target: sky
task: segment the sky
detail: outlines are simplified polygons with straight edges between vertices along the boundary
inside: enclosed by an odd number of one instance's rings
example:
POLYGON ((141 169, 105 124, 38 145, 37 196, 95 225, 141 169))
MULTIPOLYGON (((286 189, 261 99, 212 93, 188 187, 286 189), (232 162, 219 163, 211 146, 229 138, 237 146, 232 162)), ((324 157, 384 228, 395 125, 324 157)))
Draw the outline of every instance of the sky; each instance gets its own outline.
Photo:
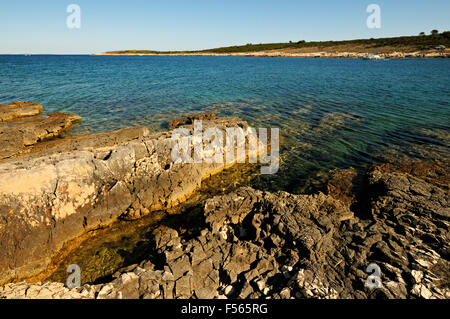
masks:
POLYGON ((364 38, 374 38, 407 35, 416 35, 423 31, 427 33, 434 29, 441 31, 450 30, 450 0, 256 0, 68 0, 0 0, 0 54, 87 54, 115 50, 137 49, 156 50, 193 50, 251 43, 267 43, 306 40, 306 41, 341 40, 364 38), (369 29, 366 22, 369 15, 366 11, 369 4, 378 4, 381 10, 381 28, 369 29), (69 4, 77 4, 81 10, 80 28, 68 28, 66 21, 71 14, 66 11, 69 4))

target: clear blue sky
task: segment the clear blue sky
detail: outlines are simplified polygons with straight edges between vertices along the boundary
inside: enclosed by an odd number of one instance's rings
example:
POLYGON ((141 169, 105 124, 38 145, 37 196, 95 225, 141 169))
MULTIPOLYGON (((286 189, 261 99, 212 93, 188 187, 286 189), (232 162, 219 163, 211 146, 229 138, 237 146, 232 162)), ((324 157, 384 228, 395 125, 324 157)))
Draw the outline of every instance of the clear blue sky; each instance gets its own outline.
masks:
POLYGON ((11 53, 90 53, 126 49, 183 50, 200 49, 250 43, 282 42, 304 40, 335 40, 406 35, 415 35, 422 31, 429 33, 433 29, 450 30, 450 0, 255 0, 52 0, 0 0, 0 54, 11 53), (381 6, 382 29, 367 29, 366 22, 368 15, 366 8, 371 2, 381 6), (66 25, 67 14, 66 7, 73 2, 81 7, 81 29, 68 29, 66 25))

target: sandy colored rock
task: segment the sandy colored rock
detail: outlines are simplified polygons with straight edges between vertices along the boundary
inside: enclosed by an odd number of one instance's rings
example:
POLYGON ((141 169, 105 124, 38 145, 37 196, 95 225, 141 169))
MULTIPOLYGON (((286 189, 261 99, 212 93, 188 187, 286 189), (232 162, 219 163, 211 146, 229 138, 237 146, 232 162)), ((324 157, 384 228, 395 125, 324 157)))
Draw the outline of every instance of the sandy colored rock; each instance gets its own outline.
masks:
POLYGON ((6 124, 0 125, 0 160, 14 156, 24 152, 26 148, 47 139, 58 136, 70 127, 71 127, 74 122, 81 121, 81 117, 77 115, 58 113, 50 113, 44 116, 40 116, 28 117, 22 121, 18 122, 11 122, 6 124))
MULTIPOLYGON (((0 266, 0 282, 3 283, 33 276, 45 270, 51 259, 67 242, 80 236, 91 230, 106 226, 119 218, 138 218, 156 210, 164 209, 176 205, 184 200, 200 187, 202 180, 224 169, 228 165, 224 163, 182 163, 174 164, 171 157, 171 150, 177 141, 171 138, 171 131, 152 135, 140 128, 81 138, 73 138, 67 141, 50 143, 51 147, 39 149, 23 157, 12 158, 0 164, 0 266)), ((204 128, 246 127, 246 123, 237 118, 218 118, 213 121, 203 121, 204 128)), ((187 129, 194 130, 188 124, 187 129)))
POLYGON ((5 104, 0 104, 0 123, 3 123, 13 121, 13 120, 25 117, 37 115, 43 112, 43 107, 41 104, 28 101, 29 102, 25 102, 20 101, 3 105, 5 104))
POLYGON ((180 126, 181 125, 192 124, 196 120, 206 120, 210 121, 216 119, 216 114, 212 113, 203 113, 199 114, 195 114, 190 116, 177 119, 173 120, 174 121, 169 122, 169 128, 175 128, 180 126))

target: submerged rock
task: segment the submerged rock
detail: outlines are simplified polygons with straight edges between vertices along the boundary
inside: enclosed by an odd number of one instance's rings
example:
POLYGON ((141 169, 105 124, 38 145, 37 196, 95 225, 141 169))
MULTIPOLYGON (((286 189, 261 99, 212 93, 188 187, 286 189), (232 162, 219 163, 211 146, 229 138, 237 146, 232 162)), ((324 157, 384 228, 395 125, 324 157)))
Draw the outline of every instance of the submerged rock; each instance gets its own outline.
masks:
POLYGON ((356 178, 357 174, 356 170, 353 167, 348 169, 336 169, 331 171, 328 179, 326 183, 325 193, 332 196, 337 199, 350 206, 356 202, 356 196, 354 188, 353 180, 356 178))
POLYGON ((191 124, 193 124, 195 120, 206 120, 208 121, 215 120, 217 116, 213 113, 200 113, 202 114, 197 114, 173 120, 174 121, 169 122, 169 128, 171 129, 176 128, 182 125, 191 124))

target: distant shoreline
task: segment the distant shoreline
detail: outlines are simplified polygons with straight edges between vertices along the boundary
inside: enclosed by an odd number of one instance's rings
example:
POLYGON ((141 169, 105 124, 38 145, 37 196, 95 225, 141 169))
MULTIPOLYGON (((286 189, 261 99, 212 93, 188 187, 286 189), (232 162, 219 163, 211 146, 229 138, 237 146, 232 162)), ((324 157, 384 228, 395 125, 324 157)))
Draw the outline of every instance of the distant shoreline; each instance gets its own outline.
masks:
POLYGON ((429 35, 395 37, 391 38, 363 39, 337 41, 307 42, 302 40, 297 42, 280 43, 252 44, 224 47, 203 50, 183 51, 128 50, 111 51, 93 54, 95 56, 154 56, 158 55, 165 56, 224 56, 279 57, 316 58, 364 58, 373 55, 383 58, 450 58, 450 30, 442 33, 429 35))
MULTIPOLYGON (((298 53, 293 53, 278 51, 269 52, 263 51, 261 52, 250 52, 228 53, 208 53, 204 52, 188 53, 110 53, 108 52, 92 54, 91 56, 214 56, 219 57, 223 56, 248 57, 274 57, 297 58, 350 58, 361 59, 372 55, 372 53, 348 52, 340 52, 336 53, 324 52, 298 53)), ((450 58, 450 53, 447 49, 445 52, 434 51, 425 53, 421 52, 401 52, 383 53, 377 55, 381 57, 389 59, 414 58, 450 58)))

